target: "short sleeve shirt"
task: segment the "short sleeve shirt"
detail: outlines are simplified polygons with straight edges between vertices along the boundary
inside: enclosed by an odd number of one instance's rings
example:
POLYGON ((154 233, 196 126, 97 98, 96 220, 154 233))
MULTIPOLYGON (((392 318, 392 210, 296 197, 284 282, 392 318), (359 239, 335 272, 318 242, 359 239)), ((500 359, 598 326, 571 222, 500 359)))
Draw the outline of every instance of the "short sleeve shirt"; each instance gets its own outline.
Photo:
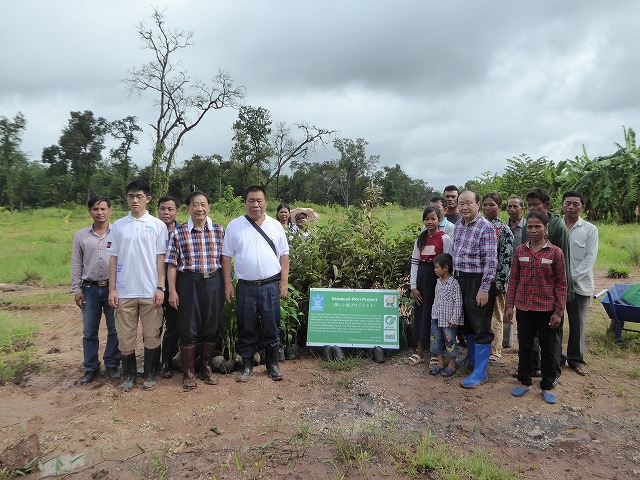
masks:
POLYGON ((280 257, 289 254, 289 248, 285 232, 279 221, 265 215, 265 219, 261 227, 266 234, 275 244, 277 254, 273 251, 268 243, 243 215, 231 221, 227 227, 224 238, 222 250, 222 255, 234 259, 235 276, 239 279, 248 280, 263 280, 278 274, 281 270, 280 257))
POLYGON ((153 298, 158 286, 157 256, 165 254, 168 241, 167 225, 147 212, 140 218, 135 218, 130 214, 123 218, 118 220, 112 225, 107 246, 107 253, 117 257, 116 280, 116 290, 120 298, 153 298))

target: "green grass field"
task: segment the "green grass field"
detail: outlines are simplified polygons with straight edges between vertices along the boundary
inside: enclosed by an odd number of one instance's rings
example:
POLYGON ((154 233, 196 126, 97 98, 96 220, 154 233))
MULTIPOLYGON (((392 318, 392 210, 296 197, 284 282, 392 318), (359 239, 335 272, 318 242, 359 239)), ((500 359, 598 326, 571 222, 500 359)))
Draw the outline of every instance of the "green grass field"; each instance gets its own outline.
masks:
MULTIPOLYGON (((90 218, 85 208, 78 207, 72 210, 53 208, 21 212, 4 211, 0 213, 0 258, 4 259, 0 264, 0 283, 30 284, 46 286, 67 285, 70 280, 70 263, 72 238, 76 231, 90 224, 90 218)), ((600 246, 596 268, 605 269, 612 267, 631 267, 640 265, 640 225, 618 225, 598 224, 600 236, 600 246)), ((419 209, 407 210, 392 206, 375 209, 374 214, 383 219, 392 230, 399 230, 410 224, 420 225, 422 213, 419 209)), ((319 225, 332 220, 341 221, 346 217, 342 207, 312 206, 320 214, 319 225)), ((241 208, 230 214, 223 214, 212 209, 211 216, 214 220, 226 226, 231 219, 243 213, 241 208)), ((126 215, 125 211, 114 211, 112 221, 126 215)), ((178 220, 185 221, 188 215, 183 207, 178 220)), ((270 205, 269 214, 275 216, 275 205, 270 205)))

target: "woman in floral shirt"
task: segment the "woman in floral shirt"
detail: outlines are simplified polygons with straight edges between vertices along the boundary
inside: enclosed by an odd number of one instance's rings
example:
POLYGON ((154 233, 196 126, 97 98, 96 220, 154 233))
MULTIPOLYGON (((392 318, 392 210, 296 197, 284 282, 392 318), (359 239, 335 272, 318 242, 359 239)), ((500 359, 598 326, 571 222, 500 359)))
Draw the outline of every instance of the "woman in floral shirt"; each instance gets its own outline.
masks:
POLYGON ((483 198, 482 208, 485 218, 494 225, 498 242, 498 262, 495 279, 496 287, 496 301, 495 301, 491 327, 494 333, 494 339, 492 343, 491 355, 489 361, 492 362, 501 358, 503 337, 503 321, 505 305, 505 296, 508 288, 508 284, 513 254, 513 234, 507 223, 500 220, 499 216, 502 206, 502 196, 498 193, 493 192, 486 194, 483 198))

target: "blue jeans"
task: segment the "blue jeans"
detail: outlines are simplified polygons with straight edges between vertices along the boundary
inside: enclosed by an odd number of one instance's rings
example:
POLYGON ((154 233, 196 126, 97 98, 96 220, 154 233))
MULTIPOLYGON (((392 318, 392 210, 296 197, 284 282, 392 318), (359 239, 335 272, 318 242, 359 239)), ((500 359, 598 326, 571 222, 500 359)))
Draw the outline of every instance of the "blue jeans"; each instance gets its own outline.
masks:
POLYGON ((116 330, 114 312, 109 305, 108 299, 109 289, 108 285, 103 287, 91 285, 87 285, 82 288, 85 302, 82 309, 83 325, 83 355, 84 359, 83 364, 85 371, 100 371, 100 363, 98 354, 99 346, 99 329, 103 311, 105 315, 108 335, 103 358, 106 367, 119 367, 121 356, 118 346, 118 340, 116 330))
POLYGON ((238 282, 236 289, 238 328, 237 339, 237 352, 244 358, 251 357, 260 348, 278 347, 279 342, 280 306, 279 287, 278 282, 260 286, 245 284, 238 282))
POLYGON ((456 333, 457 335, 457 327, 439 327, 437 319, 431 319, 430 336, 430 352, 434 354, 443 354, 449 358, 456 358, 458 353, 456 333))

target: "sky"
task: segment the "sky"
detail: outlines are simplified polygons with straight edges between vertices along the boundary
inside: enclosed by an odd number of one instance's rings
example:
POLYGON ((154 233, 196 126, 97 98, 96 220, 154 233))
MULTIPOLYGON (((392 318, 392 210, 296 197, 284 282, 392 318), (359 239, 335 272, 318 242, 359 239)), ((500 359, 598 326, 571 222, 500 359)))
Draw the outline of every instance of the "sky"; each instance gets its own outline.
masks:
MULTIPOLYGON (((132 155, 139 166, 150 164, 155 99, 151 94, 129 95, 123 80, 129 71, 152 60, 150 51, 142 49, 136 28, 139 22, 149 23, 153 6, 163 11, 167 26, 193 32, 193 45, 176 56, 192 80, 209 81, 222 69, 245 90, 244 104, 268 109, 274 124, 303 122, 338 131, 338 137, 367 140, 366 154, 380 156, 379 167, 399 164, 406 173, 440 191, 448 184, 461 185, 487 171, 503 174, 507 159, 524 153, 533 158, 546 157, 556 162, 582 155, 582 144, 591 158, 616 152, 616 143, 623 143, 623 127, 640 129, 640 48, 640 1, 553 0, 523 1, 339 0, 309 1, 295 0, 157 0, 153 3, 129 0, 31 0, 13 3, 0 14, 0 116, 11 118, 21 111, 28 122, 21 147, 32 161, 39 161, 43 148, 57 143, 71 111, 90 111, 111 121, 135 114, 144 130, 132 155)), ((198 127, 186 135, 177 153, 178 166, 194 154, 230 156, 236 110, 212 110, 198 127)), ((339 153, 331 146, 314 154, 313 161, 338 159, 339 153)))

